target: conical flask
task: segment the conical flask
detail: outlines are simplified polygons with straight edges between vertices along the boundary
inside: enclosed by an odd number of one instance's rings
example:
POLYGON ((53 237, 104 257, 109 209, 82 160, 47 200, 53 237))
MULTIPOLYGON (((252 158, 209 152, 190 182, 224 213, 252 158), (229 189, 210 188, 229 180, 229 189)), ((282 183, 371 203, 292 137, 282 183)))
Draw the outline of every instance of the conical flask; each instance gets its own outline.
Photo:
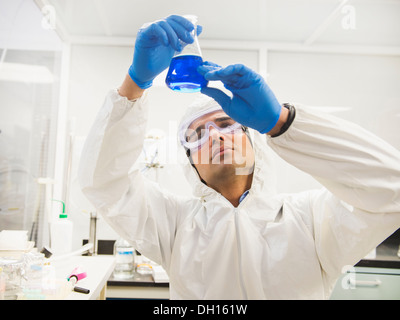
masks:
POLYGON ((194 40, 194 42, 190 44, 185 43, 181 41, 183 50, 179 52, 176 52, 171 61, 165 82, 170 89, 179 92, 197 92, 201 90, 201 88, 206 86, 208 82, 202 75, 197 72, 197 68, 201 65, 203 61, 197 35, 197 17, 193 15, 185 15, 184 17, 193 23, 195 27, 192 33, 194 40))

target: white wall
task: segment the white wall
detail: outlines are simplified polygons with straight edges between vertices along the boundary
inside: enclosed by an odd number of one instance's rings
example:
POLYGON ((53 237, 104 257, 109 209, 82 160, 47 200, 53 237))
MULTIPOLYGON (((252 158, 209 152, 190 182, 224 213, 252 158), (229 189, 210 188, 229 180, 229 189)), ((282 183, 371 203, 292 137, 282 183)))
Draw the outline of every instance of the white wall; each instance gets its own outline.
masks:
MULTIPOLYGON (((258 71, 260 63, 267 66, 268 75, 267 80, 281 102, 297 102, 315 106, 360 124, 385 139, 400 150, 400 57, 388 56, 299 53, 273 51, 268 53, 267 61, 263 61, 257 50, 202 49, 204 59, 223 65, 242 63, 258 71)), ((76 233, 83 238, 88 237, 89 223, 88 215, 83 210, 89 211, 93 209, 80 193, 76 181, 76 169, 81 146, 100 107, 108 90, 120 86, 132 59, 133 47, 120 46, 95 46, 73 45, 71 49, 70 83, 68 101, 70 118, 76 118, 76 133, 73 173, 70 195, 70 214, 75 223, 76 233)), ((163 85, 163 79, 157 79, 157 84, 148 91, 151 107, 149 117, 148 129, 160 129, 173 140, 176 126, 188 104, 195 98, 196 94, 184 94, 171 91, 163 85)), ((318 183, 310 177, 277 158, 277 169, 281 178, 278 184, 278 192, 295 192, 310 188, 320 187, 318 183)), ((170 190, 187 194, 190 189, 177 164, 172 162, 159 171, 159 182, 170 190)), ((100 220, 98 239, 115 239, 116 235, 100 220)), ((149 176, 155 178, 151 172, 149 176)))
MULTIPOLYGON (((363 55, 327 54, 299 53, 271 52, 268 57, 268 82, 280 101, 297 102, 318 107, 345 119, 358 123, 400 149, 400 57, 363 55), (332 107, 343 107, 348 110, 341 111, 342 108, 330 108, 332 107)), ((304 174, 282 165, 281 174, 286 176, 278 185, 278 190, 298 191, 308 186, 317 186, 318 184, 304 174)))

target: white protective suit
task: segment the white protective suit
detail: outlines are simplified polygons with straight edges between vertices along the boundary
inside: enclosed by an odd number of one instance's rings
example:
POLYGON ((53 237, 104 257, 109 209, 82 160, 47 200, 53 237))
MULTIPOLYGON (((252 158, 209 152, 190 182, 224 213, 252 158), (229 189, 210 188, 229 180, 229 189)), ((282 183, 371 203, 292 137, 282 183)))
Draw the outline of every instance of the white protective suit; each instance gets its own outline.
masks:
POLYGON ((82 190, 110 225, 122 236, 131 242, 138 251, 163 266, 170 277, 170 299, 324 299, 328 297, 344 266, 353 265, 400 227, 400 152, 382 140, 358 126, 327 114, 318 114, 296 105, 296 118, 288 130, 275 139, 254 132, 255 166, 254 178, 249 194, 236 208, 216 191, 203 184, 188 161, 184 171, 194 189, 194 197, 186 198, 169 193, 142 176, 139 170, 127 173, 141 153, 146 125, 147 109, 146 96, 132 102, 121 96, 113 89, 108 95, 87 138, 81 161, 79 173, 82 190), (268 192, 268 160, 265 151, 270 147, 284 160, 317 178, 327 189, 291 194, 274 195, 268 192))

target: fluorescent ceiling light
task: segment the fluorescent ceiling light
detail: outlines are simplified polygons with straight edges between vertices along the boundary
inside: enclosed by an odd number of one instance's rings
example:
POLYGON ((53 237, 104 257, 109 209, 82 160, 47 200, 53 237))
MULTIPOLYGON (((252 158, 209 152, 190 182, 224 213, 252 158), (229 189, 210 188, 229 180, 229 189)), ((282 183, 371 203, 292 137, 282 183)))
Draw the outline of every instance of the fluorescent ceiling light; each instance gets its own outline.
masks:
POLYGON ((10 63, 4 62, 0 64, 0 81, 11 81, 31 83, 54 83, 54 76, 47 67, 38 65, 32 65, 16 63, 10 63))

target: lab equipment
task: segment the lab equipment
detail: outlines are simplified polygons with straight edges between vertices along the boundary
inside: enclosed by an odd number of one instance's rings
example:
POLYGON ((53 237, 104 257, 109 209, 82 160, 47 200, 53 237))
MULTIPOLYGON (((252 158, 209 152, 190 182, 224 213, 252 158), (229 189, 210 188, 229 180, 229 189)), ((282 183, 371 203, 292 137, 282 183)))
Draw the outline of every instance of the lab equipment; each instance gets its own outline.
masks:
POLYGON ((195 114, 194 117, 190 117, 187 121, 183 122, 180 128, 178 133, 181 144, 187 149, 194 150, 200 149, 204 142, 208 140, 209 136, 209 131, 210 127, 215 129, 224 134, 228 134, 242 133, 242 128, 241 124, 228 117, 227 118, 224 112, 222 118, 218 118, 218 111, 223 112, 220 106, 212 106, 214 107, 204 110, 205 113, 195 114), (209 121, 205 123, 200 120, 205 115, 213 113, 216 113, 217 118, 213 121, 209 121))
POLYGON ((12 257, 0 257, 1 280, 0 281, 0 294, 2 299, 7 300, 17 300, 21 292, 21 286, 22 280, 25 274, 25 267, 23 259, 16 258, 12 257))
POLYGON ((25 266, 25 275, 24 277, 26 281, 26 285, 25 286, 35 287, 40 286, 40 285, 42 278, 42 273, 45 262, 45 258, 44 254, 36 252, 30 252, 23 255, 23 258, 25 266))
POLYGON ((44 254, 35 252, 30 252, 23 255, 24 266, 25 270, 25 274, 23 278, 22 286, 22 291, 25 299, 34 299, 38 300, 41 299, 45 299, 45 295, 43 293, 43 283, 44 267, 45 263, 44 254))
POLYGON ((138 264, 136 269, 137 271, 137 273, 144 275, 151 274, 153 273, 153 269, 151 264, 147 263, 141 263, 139 264, 138 264))
POLYGON ((95 212, 90 212, 90 217, 89 236, 89 243, 93 243, 93 247, 89 250, 89 254, 87 254, 91 256, 93 255, 97 255, 97 219, 98 221, 97 213, 95 212))
POLYGON ((52 249, 46 246, 45 246, 40 250, 40 254, 41 253, 46 257, 44 258, 49 258, 53 255, 53 251, 51 250, 52 249))
POLYGON ((57 201, 62 203, 62 213, 60 213, 58 219, 52 222, 51 227, 51 248, 55 256, 56 255, 60 255, 68 253, 72 251, 73 222, 68 219, 68 215, 65 212, 65 205, 63 201, 53 199, 53 201, 57 201))
POLYGON ((41 272, 42 273, 38 272, 38 277, 36 280, 36 285, 34 281, 28 281, 23 284, 23 289, 21 299, 34 300, 55 300, 64 299, 69 293, 71 289, 70 285, 66 279, 58 279, 56 276, 56 271, 54 266, 50 263, 48 259, 45 259, 41 272))
POLYGON ((135 266, 135 250, 129 242, 122 238, 116 241, 114 248, 114 253, 116 257, 116 264, 114 270, 114 278, 125 279, 133 278, 134 274, 135 266))
POLYGON ((88 243, 86 244, 80 248, 74 251, 66 253, 67 254, 51 256, 47 261, 51 262, 64 260, 73 256, 81 255, 88 252, 93 248, 93 244, 92 243, 88 243))
POLYGON ((203 63, 203 61, 197 35, 197 17, 192 15, 183 16, 194 24, 194 29, 191 33, 194 40, 192 43, 187 43, 181 42, 183 49, 182 51, 177 51, 171 61, 167 76, 165 82, 170 89, 181 92, 199 92, 203 87, 207 86, 208 82, 196 69, 203 63))
POLYGON ((75 292, 83 293, 86 294, 90 293, 90 290, 88 289, 76 286, 76 283, 81 280, 87 277, 87 273, 80 268, 82 267, 75 267, 68 278, 68 280, 72 287, 75 292))
POLYGON ((194 55, 180 55, 172 59, 168 73, 166 79, 166 83, 169 88, 175 91, 184 92, 186 93, 197 92, 207 85, 208 81, 206 81, 202 75, 197 72, 197 68, 203 63, 202 57, 194 55))
POLYGON ((194 28, 193 24, 184 17, 176 15, 172 15, 164 19, 148 24, 143 25, 137 34, 132 65, 129 68, 128 73, 131 78, 140 88, 145 89, 150 88, 155 77, 168 67, 176 51, 182 51, 182 45, 180 40, 186 43, 191 43, 194 39, 190 33, 194 28))
POLYGON ((2 267, 0 267, 0 300, 4 300, 5 292, 6 282, 6 278, 2 267))
POLYGON ((222 81, 226 88, 234 94, 232 98, 219 89, 215 88, 206 87, 202 89, 202 93, 207 95, 217 101, 228 115, 242 124, 258 131, 263 134, 269 132, 278 122, 281 111, 281 106, 274 94, 265 81, 260 75, 244 65, 239 64, 231 65, 225 68, 210 62, 206 62, 198 68, 199 72, 208 80, 218 80, 222 81))
POLYGON ((152 274, 153 272, 153 268, 152 264, 155 262, 153 262, 149 259, 143 255, 141 255, 137 257, 137 265, 136 269, 137 273, 144 275, 152 274))
POLYGON ((75 292, 86 294, 89 294, 90 292, 90 290, 89 289, 76 286, 74 286, 73 289, 75 292))
POLYGON ((78 281, 81 280, 87 277, 87 273, 81 269, 81 267, 77 266, 79 267, 74 268, 68 278, 70 282, 72 278, 75 278, 77 282, 78 281))

